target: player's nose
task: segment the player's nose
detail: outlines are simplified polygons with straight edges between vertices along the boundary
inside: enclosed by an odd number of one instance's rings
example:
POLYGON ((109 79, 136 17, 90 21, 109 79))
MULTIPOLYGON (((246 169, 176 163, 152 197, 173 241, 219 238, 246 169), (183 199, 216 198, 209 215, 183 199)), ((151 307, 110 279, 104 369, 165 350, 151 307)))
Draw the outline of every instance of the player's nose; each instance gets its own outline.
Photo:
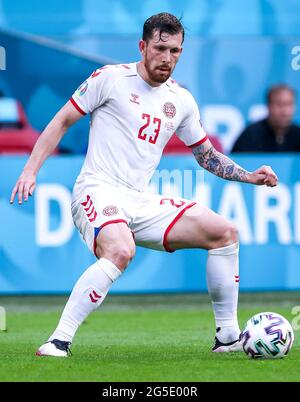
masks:
POLYGON ((171 54, 170 50, 166 50, 163 55, 163 62, 166 63, 170 63, 171 59, 171 54))

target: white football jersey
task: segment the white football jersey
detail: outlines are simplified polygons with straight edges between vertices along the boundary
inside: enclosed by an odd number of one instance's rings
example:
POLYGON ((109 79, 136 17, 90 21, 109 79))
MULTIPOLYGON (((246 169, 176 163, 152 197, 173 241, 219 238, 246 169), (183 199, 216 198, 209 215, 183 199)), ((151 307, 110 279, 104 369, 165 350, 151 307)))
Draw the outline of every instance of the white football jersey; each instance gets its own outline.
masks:
POLYGON ((137 71, 137 63, 123 65, 108 65, 97 70, 77 89, 70 100, 77 109, 83 114, 91 113, 89 142, 87 154, 80 174, 76 182, 103 180, 112 184, 120 184, 139 191, 145 190, 160 160, 165 146, 174 132, 188 146, 203 142, 207 137, 201 124, 199 112, 196 102, 190 93, 170 79, 165 83, 157 87, 152 87, 141 78, 137 71))

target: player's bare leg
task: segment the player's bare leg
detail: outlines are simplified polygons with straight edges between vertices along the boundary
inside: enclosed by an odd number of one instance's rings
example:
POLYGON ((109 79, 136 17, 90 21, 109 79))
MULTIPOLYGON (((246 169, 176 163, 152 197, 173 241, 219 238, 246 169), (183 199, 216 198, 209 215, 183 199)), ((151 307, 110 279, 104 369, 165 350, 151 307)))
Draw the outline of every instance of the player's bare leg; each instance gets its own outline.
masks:
POLYGON ((205 207, 200 205, 196 205, 186 211, 184 215, 175 223, 168 236, 167 241, 168 249, 173 250, 187 248, 202 248, 208 250, 207 266, 206 270, 208 290, 211 297, 216 323, 216 338, 213 351, 219 352, 240 351, 241 347, 239 340, 240 331, 237 318, 238 290, 239 277, 238 268, 238 236, 236 228, 222 217, 205 207))
POLYGON ((65 307, 58 325, 56 329, 47 342, 41 346, 37 352, 38 356, 46 356, 67 357, 69 352, 69 347, 78 328, 90 313, 99 307, 105 298, 112 284, 124 271, 135 254, 135 244, 130 230, 125 223, 118 223, 104 226, 100 231, 96 239, 96 253, 99 260, 88 268, 82 275, 77 282, 73 290, 65 307))

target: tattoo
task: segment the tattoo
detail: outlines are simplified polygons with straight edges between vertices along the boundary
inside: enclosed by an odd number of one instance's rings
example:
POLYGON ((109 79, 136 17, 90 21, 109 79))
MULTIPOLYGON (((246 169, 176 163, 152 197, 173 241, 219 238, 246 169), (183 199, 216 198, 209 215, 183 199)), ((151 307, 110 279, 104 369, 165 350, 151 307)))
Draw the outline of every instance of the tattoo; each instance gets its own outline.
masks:
POLYGON ((249 172, 244 169, 237 164, 229 158, 216 150, 213 146, 205 151, 204 145, 202 144, 195 147, 192 150, 195 157, 200 166, 212 173, 224 179, 228 180, 244 182, 248 182, 248 176, 249 172))

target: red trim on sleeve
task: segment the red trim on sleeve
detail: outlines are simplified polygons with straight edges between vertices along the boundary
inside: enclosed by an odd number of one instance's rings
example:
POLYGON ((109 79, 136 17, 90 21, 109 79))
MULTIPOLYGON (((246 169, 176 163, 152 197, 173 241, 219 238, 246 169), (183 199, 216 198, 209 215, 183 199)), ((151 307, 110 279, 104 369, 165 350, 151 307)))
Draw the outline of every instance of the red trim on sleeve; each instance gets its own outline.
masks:
POLYGON ((202 140, 198 141, 198 142, 188 146, 190 148, 200 145, 205 142, 208 138, 207 134, 202 140))
POLYGON ((163 237, 163 245, 164 249, 168 252, 173 252, 176 250, 172 250, 168 247, 168 243, 167 238, 169 234, 169 233, 175 224, 187 210, 196 204, 196 202, 192 202, 192 203, 188 205, 179 212, 178 214, 169 225, 166 230, 163 237))
POLYGON ((84 115, 88 114, 84 112, 78 105, 72 97, 71 96, 70 101, 77 110, 79 112, 83 115, 84 115))

